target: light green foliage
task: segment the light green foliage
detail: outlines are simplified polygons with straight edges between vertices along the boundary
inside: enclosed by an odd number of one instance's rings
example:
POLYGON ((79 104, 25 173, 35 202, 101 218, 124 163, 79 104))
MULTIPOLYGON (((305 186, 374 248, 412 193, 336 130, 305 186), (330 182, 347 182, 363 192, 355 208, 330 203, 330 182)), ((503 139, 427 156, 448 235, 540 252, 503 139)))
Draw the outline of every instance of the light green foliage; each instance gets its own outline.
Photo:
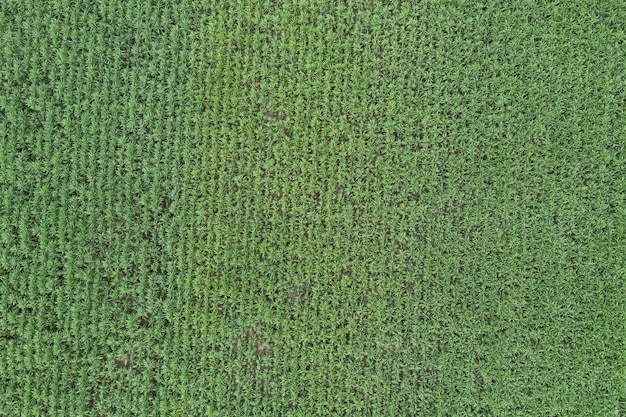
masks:
POLYGON ((626 413, 626 93, 626 6, 621 2, 289 1, 285 2, 135 1, 65 2, 5 1, 0 11, 0 415, 357 416, 620 416, 626 413))

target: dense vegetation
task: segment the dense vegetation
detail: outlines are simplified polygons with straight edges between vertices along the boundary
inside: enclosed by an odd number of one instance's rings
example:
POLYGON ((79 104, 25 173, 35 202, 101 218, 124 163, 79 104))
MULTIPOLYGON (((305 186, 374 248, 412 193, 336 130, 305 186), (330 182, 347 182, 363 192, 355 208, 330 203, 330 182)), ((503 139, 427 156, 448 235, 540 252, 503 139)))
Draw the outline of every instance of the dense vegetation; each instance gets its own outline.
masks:
POLYGON ((3 1, 0 11, 0 415, 91 416, 329 416, 626 416, 626 4, 621 1, 390 1, 102 1, 3 1))

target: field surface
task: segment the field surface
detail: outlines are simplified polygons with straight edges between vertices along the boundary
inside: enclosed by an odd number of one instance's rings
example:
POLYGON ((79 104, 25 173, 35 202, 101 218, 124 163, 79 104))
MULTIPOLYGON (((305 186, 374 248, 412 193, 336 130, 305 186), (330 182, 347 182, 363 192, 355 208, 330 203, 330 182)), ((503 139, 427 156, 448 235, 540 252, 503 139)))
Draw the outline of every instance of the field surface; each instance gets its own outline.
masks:
POLYGON ((130 1, 6 0, 0 6, 0 416, 457 416, 626 417, 626 3, 619 0, 578 1, 228 1, 130 1))

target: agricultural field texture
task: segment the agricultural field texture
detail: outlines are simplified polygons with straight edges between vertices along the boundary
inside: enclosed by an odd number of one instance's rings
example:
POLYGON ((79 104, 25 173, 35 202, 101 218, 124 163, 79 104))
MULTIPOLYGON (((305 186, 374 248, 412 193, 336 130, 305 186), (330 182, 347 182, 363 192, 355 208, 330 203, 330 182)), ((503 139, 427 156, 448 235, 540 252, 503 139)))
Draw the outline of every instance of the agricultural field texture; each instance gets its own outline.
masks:
POLYGON ((626 417, 626 3, 622 0, 515 1, 192 0, 2 0, 0 8, 0 416, 439 416, 626 417))

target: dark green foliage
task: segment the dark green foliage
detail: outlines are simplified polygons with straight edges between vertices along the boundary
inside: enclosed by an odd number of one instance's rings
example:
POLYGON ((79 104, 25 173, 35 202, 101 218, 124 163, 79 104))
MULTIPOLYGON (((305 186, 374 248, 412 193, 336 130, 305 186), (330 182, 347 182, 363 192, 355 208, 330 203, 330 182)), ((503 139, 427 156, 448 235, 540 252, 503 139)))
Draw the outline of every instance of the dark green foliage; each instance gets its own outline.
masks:
POLYGON ((622 416, 626 411, 626 61, 626 6, 621 2, 438 2, 279 2, 139 1, 67 2, 5 1, 0 11, 0 415, 355 416, 622 416))

